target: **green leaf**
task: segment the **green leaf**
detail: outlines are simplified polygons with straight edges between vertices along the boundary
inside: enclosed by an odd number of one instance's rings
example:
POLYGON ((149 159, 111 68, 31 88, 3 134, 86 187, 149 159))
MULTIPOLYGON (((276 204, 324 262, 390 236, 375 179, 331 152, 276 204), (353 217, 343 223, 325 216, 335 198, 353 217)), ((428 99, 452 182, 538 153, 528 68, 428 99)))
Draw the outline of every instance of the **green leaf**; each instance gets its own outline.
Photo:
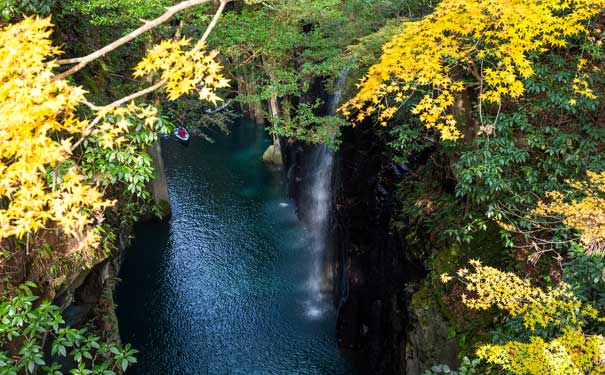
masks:
POLYGON ((123 371, 126 371, 127 367, 128 369, 129 361, 125 358, 121 360, 121 367, 123 371))

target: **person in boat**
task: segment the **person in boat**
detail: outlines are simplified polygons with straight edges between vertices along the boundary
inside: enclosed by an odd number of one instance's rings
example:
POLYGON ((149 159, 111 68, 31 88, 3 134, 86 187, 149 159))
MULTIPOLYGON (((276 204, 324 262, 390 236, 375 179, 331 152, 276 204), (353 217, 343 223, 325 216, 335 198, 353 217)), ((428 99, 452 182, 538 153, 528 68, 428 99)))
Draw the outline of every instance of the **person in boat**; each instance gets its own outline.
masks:
POLYGON ((184 128, 182 127, 178 127, 178 131, 177 132, 179 137, 184 138, 185 138, 186 134, 186 132, 184 128))

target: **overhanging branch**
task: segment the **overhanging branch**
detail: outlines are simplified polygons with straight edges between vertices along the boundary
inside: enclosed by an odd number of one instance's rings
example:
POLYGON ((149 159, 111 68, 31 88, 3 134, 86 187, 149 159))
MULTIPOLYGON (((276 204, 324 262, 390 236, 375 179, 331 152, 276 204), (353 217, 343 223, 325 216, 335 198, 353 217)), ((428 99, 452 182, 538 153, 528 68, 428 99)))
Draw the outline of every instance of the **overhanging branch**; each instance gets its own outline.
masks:
MULTIPOLYGON (((211 0, 189 0, 172 7, 163 15, 152 21, 148 21, 144 26, 134 31, 128 35, 87 56, 63 61, 73 61, 73 63, 79 61, 77 65, 60 75, 56 76, 56 79, 60 79, 82 68, 75 69, 80 65, 84 66, 95 59, 112 50, 141 34, 167 20, 173 14, 186 8, 206 2, 211 0), (148 27, 134 36, 131 36, 138 31, 148 27), (155 26, 147 27, 153 23, 155 26), (124 41, 125 37, 129 39, 124 41), (105 53, 99 53, 105 50, 105 53)), ((100 112, 110 110, 118 107, 123 104, 155 91, 165 85, 167 80, 163 79, 148 87, 103 106, 99 106, 84 100, 84 104, 96 112, 100 112)), ((201 42, 205 42, 213 28, 215 27, 227 3, 233 0, 221 0, 218 8, 211 21, 200 40, 201 42)), ((97 116, 82 133, 82 137, 72 146, 71 151, 75 150, 86 138, 95 132, 94 128, 102 118, 101 114, 97 116)))
MULTIPOLYGON (((209 0, 188 0, 167 8, 166 12, 154 20, 148 21, 135 30, 100 49, 86 56, 74 58, 58 60, 57 62, 59 65, 78 64, 63 72, 57 75, 55 79, 59 80, 68 77, 81 69, 91 62, 103 56, 121 46, 131 41, 137 37, 165 22, 177 13, 184 10, 211 1, 209 0)), ((220 14, 229 0, 222 0, 218 11, 205 33, 203 39, 207 38, 209 32, 214 26, 220 14)))

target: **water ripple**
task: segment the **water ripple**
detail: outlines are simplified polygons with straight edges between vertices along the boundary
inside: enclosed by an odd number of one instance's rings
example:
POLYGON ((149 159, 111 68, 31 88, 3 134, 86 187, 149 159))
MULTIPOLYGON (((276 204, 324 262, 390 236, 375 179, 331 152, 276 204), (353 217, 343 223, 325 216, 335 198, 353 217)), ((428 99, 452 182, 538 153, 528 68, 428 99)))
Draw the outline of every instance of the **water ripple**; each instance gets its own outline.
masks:
POLYGON ((253 124, 239 122, 231 137, 220 137, 214 145, 194 138, 187 149, 167 139, 162 143, 174 216, 169 223, 147 224, 137 227, 135 240, 125 259, 117 295, 119 324, 123 339, 140 350, 139 364, 128 371, 128 375, 203 374, 350 374, 350 364, 338 351, 335 336, 334 310, 323 308, 317 312, 309 304, 307 283, 312 268, 311 237, 299 224, 292 204, 275 175, 258 160, 269 141, 253 124))

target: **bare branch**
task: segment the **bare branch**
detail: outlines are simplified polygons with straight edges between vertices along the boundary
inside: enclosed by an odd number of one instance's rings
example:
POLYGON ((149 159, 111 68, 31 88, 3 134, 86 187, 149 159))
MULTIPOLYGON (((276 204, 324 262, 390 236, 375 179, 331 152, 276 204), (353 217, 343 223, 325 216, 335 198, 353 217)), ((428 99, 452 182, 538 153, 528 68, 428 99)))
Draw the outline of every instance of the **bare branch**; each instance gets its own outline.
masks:
POLYGON ((166 79, 162 79, 153 85, 122 98, 104 106, 94 106, 93 110, 94 109, 98 111, 106 110, 110 110, 114 108, 118 107, 123 104, 150 93, 158 89, 164 85, 167 81, 166 79))
MULTIPOLYGON (((106 110, 110 110, 116 108, 125 103, 133 100, 139 97, 143 96, 156 90, 163 86, 166 82, 166 80, 162 79, 155 84, 144 89, 138 91, 128 96, 122 98, 104 106, 97 106, 87 101, 83 103, 97 112, 106 110)), ((93 133, 93 130, 97 123, 101 120, 102 116, 98 115, 89 125, 82 133, 82 137, 72 146, 71 151, 75 150, 83 141, 87 137, 93 133)))
POLYGON ((208 37, 211 31, 216 25, 226 5, 230 0, 221 0, 220 5, 211 22, 208 26, 206 30, 201 38, 201 41, 204 42, 208 37))

